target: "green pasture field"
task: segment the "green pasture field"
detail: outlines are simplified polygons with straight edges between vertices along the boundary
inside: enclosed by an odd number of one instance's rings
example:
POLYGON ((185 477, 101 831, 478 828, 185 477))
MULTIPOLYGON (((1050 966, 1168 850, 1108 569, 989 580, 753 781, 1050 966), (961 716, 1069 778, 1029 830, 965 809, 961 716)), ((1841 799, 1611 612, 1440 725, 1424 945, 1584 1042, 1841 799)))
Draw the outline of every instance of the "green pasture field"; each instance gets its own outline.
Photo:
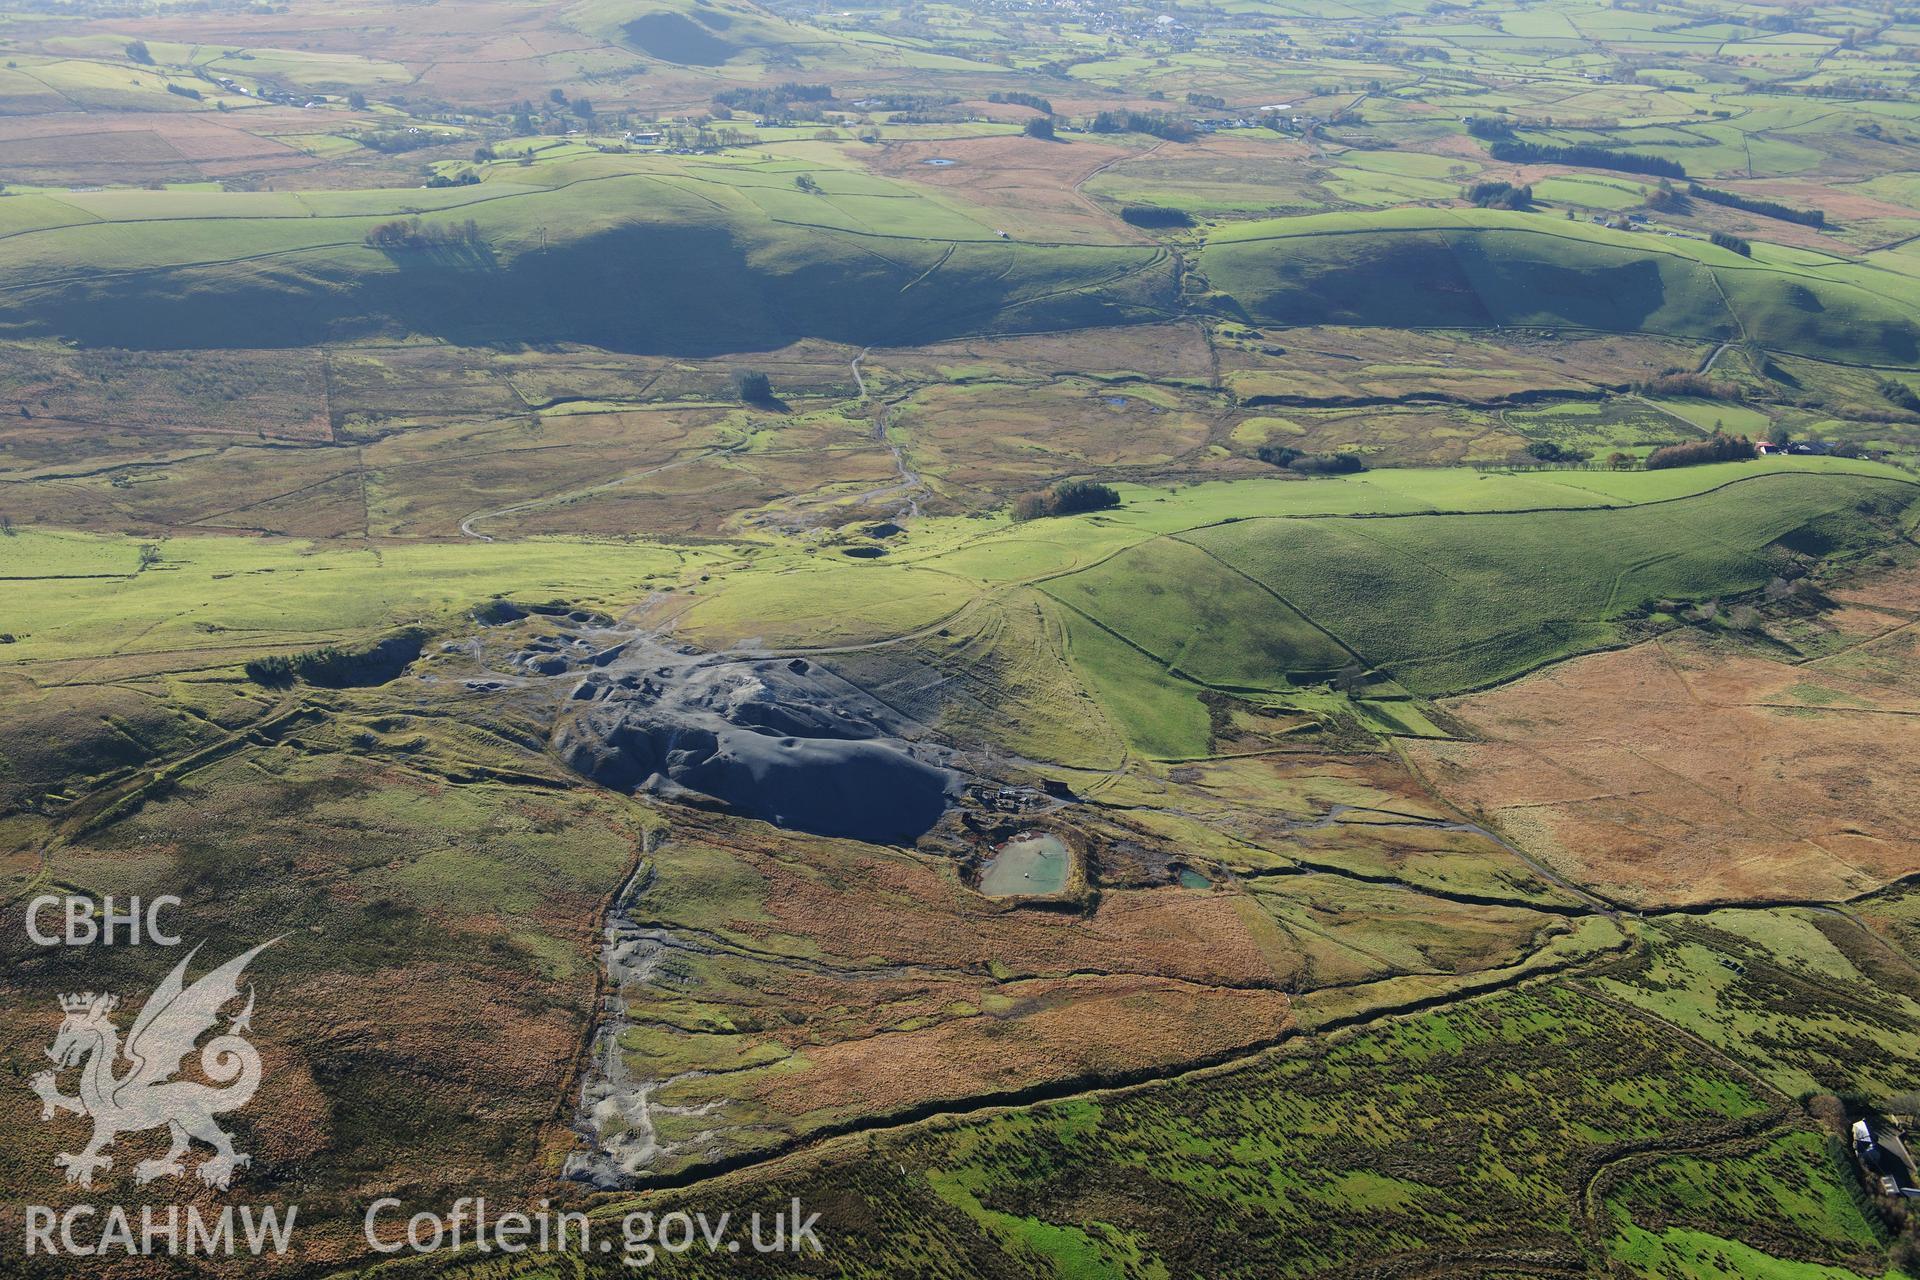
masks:
POLYGON ((1473 164, 1454 158, 1407 151, 1345 151, 1337 159, 1342 166, 1374 173, 1410 178, 1437 180, 1464 180, 1477 169, 1473 164))
MULTIPOLYGON (((1698 599, 1756 589, 1773 574, 1766 546, 1819 518, 1851 513, 1855 503, 1871 498, 1902 512, 1920 492, 1912 483, 1762 477, 1690 499, 1629 511, 1528 513, 1375 519, 1258 519, 1231 522, 1184 535, 1185 540, 1258 584, 1238 593, 1226 611, 1245 614, 1264 589, 1291 603, 1371 665, 1383 667, 1414 691, 1434 696, 1495 683, 1544 662, 1615 641, 1615 619, 1664 598, 1698 599)), ((1138 550, 1110 561, 1094 584, 1103 618, 1119 634, 1152 635, 1161 601, 1146 590, 1157 578, 1138 550)), ((1225 641, 1214 654, 1211 635, 1202 629, 1180 657, 1184 669, 1246 675, 1244 647, 1225 641)), ((1272 637, 1265 687, 1276 687, 1285 671, 1325 669, 1324 641, 1292 649, 1284 628, 1272 637)), ((1188 616, 1176 599, 1168 601, 1176 618, 1188 616)), ((1068 588, 1052 583, 1057 598, 1068 588)))
MULTIPOLYGON (((356 550, 287 540, 181 536, 146 540, 23 528, 0 540, 0 577, 10 581, 7 662, 128 661, 205 648, 193 665, 235 662, 252 653, 361 637, 400 623, 444 618, 492 595, 565 599, 606 606, 654 589, 687 591, 682 626, 708 641, 824 644, 871 641, 938 625, 984 590, 1038 581, 1059 604, 1075 659, 1096 672, 1095 684, 1123 699, 1184 684, 1287 689, 1287 672, 1318 680, 1352 660, 1320 627, 1424 691, 1457 690, 1610 637, 1612 617, 1655 595, 1709 596, 1756 586, 1762 543, 1854 500, 1897 501, 1910 487, 1868 463, 1790 459, 1646 473, 1575 471, 1512 475, 1451 470, 1374 472, 1347 479, 1242 481, 1166 491, 1127 486, 1124 507, 1110 515, 982 527, 972 519, 930 520, 887 559, 863 562, 776 550, 741 561, 732 551, 559 539, 470 544, 396 543, 356 550), (1413 602, 1439 556, 1452 557, 1450 603, 1438 608, 1413 602), (1357 596, 1346 593, 1340 565, 1363 566, 1377 588, 1357 596), (1571 551, 1591 544, 1611 549, 1603 561, 1571 551), (1683 546, 1704 530, 1712 543, 1683 546), (1126 679, 1097 677, 1117 665, 1126 679)), ((1165 694, 1122 722, 1155 739, 1153 754, 1198 755, 1206 720, 1189 693, 1165 694)))
POLYGON ((1086 615, 1062 608, 1059 612, 1066 658, 1081 682, 1093 693, 1134 750, 1150 757, 1166 759, 1192 758, 1206 755, 1209 742, 1209 719, 1206 709, 1194 696, 1191 684, 1170 672, 1161 662, 1086 615))
POLYGON ((1766 413, 1752 406, 1694 399, 1668 398, 1651 398, 1647 401, 1669 414, 1692 424, 1704 434, 1717 429, 1732 434, 1745 434, 1754 439, 1763 439, 1771 420, 1766 413))
POLYGON ((680 625, 704 643, 863 644, 949 625, 977 593, 1036 583, 1057 604, 1071 662, 1142 753, 1170 759, 1204 754, 1208 729, 1198 689, 1293 691, 1353 665, 1380 667, 1427 697, 1495 682, 1557 658, 1618 641, 1622 619, 1667 596, 1696 600, 1755 589, 1774 572, 1767 545, 1800 527, 1818 523, 1824 540, 1873 546, 1884 534, 1856 510, 1857 503, 1909 510, 1915 486, 1894 469, 1835 459, 1777 459, 1655 472, 1557 471, 1510 475, 1456 469, 1384 471, 1343 479, 1214 483, 1171 492, 1123 485, 1124 505, 1112 514, 981 528, 972 520, 931 520, 883 560, 833 563, 776 552, 706 583, 680 625))
POLYGON ((1321 210, 1328 204, 1318 171, 1275 162, 1188 156, 1161 151, 1124 161, 1099 174, 1086 184, 1085 190, 1119 203, 1143 203, 1179 209, 1195 216, 1321 210))
MULTIPOLYGON (((148 51, 159 68, 207 69, 249 84, 263 79, 286 86, 343 93, 353 88, 371 90, 408 83, 413 74, 400 62, 350 54, 232 44, 190 44, 160 40, 146 40, 148 51)), ((45 47, 103 61, 100 65, 118 71, 124 64, 127 36, 60 36, 45 41, 45 47)), ((213 98, 219 88, 188 78, 181 83, 194 85, 213 98)))
POLYGON ((1457 193, 1459 184, 1441 180, 1401 175, 1368 169, 1342 167, 1331 170, 1323 183, 1327 190, 1348 203, 1376 207, 1392 207, 1407 204, 1450 201, 1457 193))
POLYGON ((1820 165, 1821 153, 1803 145, 1768 136, 1754 137, 1730 124, 1691 124, 1681 127, 1634 128, 1608 131, 1571 129, 1528 131, 1524 139, 1559 146, 1595 145, 1632 155, 1665 159, 1681 165, 1690 178, 1703 181, 1711 177, 1779 177, 1812 171, 1820 165))
POLYGON ((1046 589, 1056 600, 1098 622, 1111 618, 1120 637, 1174 670, 1213 687, 1269 688, 1277 671, 1323 680, 1354 659, 1282 597, 1178 539, 1155 539, 1098 566, 1050 583, 1046 589), (1121 601, 1138 596, 1133 606, 1121 601))
POLYGON ((1534 196, 1538 201, 1612 212, 1633 208, 1643 203, 1648 188, 1630 181, 1584 176, 1553 177, 1533 184, 1534 196))
POLYGON ((288 540, 182 536, 150 542, 22 530, 0 540, 0 578, 8 580, 0 626, 18 637, 0 653, 3 662, 136 659, 145 655, 194 653, 193 665, 233 663, 262 650, 294 649, 361 636, 412 620, 441 619, 497 595, 570 600, 613 607, 657 585, 671 586, 706 554, 648 544, 545 540, 499 543, 338 548, 288 540), (143 545, 153 547, 149 564, 141 567, 143 545))
POLYGON ((188 75, 168 74, 166 70, 113 64, 75 58, 17 63, 9 72, 58 96, 65 103, 100 110, 134 110, 167 111, 212 110, 212 99, 228 96, 188 75), (199 102, 166 91, 169 83, 200 89, 207 101, 199 102))

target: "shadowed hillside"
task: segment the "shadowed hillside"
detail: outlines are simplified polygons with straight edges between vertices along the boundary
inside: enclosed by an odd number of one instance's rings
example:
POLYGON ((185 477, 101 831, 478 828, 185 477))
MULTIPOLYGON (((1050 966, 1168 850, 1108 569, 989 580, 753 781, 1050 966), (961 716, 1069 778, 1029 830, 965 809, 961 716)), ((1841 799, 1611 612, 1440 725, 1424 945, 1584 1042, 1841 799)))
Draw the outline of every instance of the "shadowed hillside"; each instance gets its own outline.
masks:
POLYGON ((1376 215, 1335 215, 1243 224, 1217 232, 1200 255, 1208 281, 1256 322, 1280 325, 1336 324, 1397 327, 1567 326, 1723 341, 1749 338, 1767 347, 1821 358, 1905 366, 1920 361, 1920 329, 1913 317, 1916 281, 1891 271, 1754 259, 1688 239, 1618 232, 1532 215, 1481 211, 1402 210, 1376 215))
MULTIPOLYGON (((1156 248, 1013 243, 905 200, 899 232, 863 233, 850 228, 865 211, 855 196, 800 207, 821 224, 771 217, 745 195, 721 187, 720 200, 628 174, 547 190, 511 189, 415 215, 437 192, 368 193, 352 199, 306 196, 294 216, 278 195, 224 195, 191 203, 156 195, 114 220, 30 228, 9 239, 0 255, 0 328, 13 335, 131 348, 286 347, 371 336, 422 335, 473 346, 582 342, 620 351, 694 354, 771 348, 809 337, 853 343, 922 341, 983 332, 1063 329, 1128 322, 1160 314, 1173 302, 1171 259, 1156 248)), ((765 186, 751 194, 771 204, 765 186)))

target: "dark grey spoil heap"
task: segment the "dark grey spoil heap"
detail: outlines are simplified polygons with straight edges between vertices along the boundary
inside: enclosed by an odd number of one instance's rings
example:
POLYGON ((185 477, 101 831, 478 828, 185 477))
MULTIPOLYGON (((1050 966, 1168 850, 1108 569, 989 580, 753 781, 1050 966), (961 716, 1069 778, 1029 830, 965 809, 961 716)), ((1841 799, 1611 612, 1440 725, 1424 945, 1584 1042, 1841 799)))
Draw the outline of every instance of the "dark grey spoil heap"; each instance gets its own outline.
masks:
POLYGON ((731 659, 654 649, 643 656, 633 647, 579 681, 556 721, 551 747, 568 766, 610 788, 684 798, 688 792, 720 801, 732 810, 796 830, 881 843, 910 843, 936 824, 959 789, 959 780, 942 749, 909 741, 910 728, 896 714, 855 686, 805 659, 731 659))

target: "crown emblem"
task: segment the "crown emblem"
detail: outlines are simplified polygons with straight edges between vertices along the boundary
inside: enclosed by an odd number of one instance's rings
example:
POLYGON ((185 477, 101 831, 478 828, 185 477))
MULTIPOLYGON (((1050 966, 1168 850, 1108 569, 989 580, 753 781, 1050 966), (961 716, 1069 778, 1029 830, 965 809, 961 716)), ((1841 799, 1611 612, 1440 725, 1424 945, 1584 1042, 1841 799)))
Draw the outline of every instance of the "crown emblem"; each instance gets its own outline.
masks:
POLYGON ((109 1011, 118 1004, 117 998, 112 996, 98 996, 92 992, 62 994, 59 999, 62 1010, 68 1013, 83 1012, 92 1007, 98 999, 101 1003, 103 1012, 109 1011))

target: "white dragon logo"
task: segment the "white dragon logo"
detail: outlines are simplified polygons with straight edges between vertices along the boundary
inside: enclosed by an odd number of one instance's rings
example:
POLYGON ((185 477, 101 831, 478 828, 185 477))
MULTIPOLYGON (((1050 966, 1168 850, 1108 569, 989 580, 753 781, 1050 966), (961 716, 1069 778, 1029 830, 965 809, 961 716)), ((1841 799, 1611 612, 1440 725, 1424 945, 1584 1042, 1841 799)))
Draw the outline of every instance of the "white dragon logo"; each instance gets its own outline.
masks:
POLYGON ((198 1179, 209 1186, 226 1190, 236 1169, 251 1162, 249 1155, 235 1151, 231 1136, 214 1123, 213 1116, 245 1107, 258 1088, 262 1073, 260 1054, 245 1038, 254 1004, 250 987, 245 1008, 230 1020, 228 1028, 201 1047, 200 1068, 212 1085, 172 1079, 202 1034, 214 1026, 224 1005, 238 997, 239 974, 273 939, 244 953, 187 986, 183 975, 200 947, 196 946, 151 993, 134 1023, 123 1048, 110 1015, 120 1002, 115 995, 88 993, 59 997, 65 1017, 48 1054, 58 1068, 35 1075, 29 1083, 42 1102, 41 1119, 51 1121, 60 1110, 87 1116, 95 1122, 92 1137, 81 1152, 57 1154, 54 1164, 65 1169, 67 1181, 91 1189, 95 1170, 111 1168, 113 1158, 102 1153, 121 1134, 166 1126, 172 1142, 164 1157, 140 1161, 135 1170, 136 1184, 186 1173, 182 1159, 194 1138, 214 1147, 216 1154, 196 1167, 198 1179), (56 1071, 81 1067, 77 1098, 58 1093, 56 1071), (131 1065, 123 1074, 114 1074, 122 1057, 131 1065))

